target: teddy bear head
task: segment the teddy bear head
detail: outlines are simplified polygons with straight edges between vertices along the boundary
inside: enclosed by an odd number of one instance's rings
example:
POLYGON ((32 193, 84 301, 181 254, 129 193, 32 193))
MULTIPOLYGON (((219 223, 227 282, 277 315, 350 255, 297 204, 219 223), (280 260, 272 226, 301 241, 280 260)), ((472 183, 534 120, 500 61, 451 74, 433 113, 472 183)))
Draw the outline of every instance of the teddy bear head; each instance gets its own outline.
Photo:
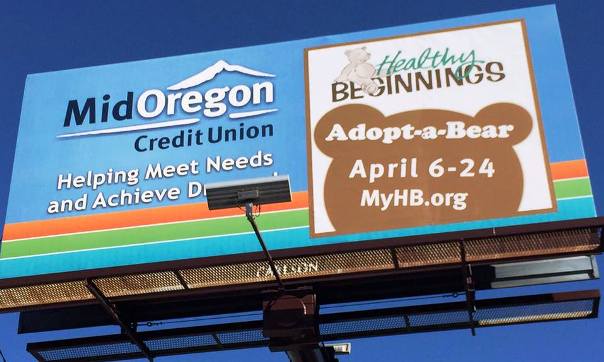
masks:
POLYGON ((345 53, 351 63, 356 64, 360 64, 365 62, 368 61, 371 55, 368 51, 367 53, 366 47, 360 47, 362 48, 350 49, 345 51, 345 53))

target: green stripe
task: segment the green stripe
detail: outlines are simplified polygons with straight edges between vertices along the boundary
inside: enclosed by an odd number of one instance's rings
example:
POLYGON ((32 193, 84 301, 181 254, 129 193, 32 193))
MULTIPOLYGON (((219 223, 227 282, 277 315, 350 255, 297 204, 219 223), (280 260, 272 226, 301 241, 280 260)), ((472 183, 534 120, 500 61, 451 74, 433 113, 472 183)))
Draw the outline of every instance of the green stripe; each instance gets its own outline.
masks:
MULTIPOLYGON (((70 235, 22 240, 3 243, 2 248, 2 258, 52 253, 95 248, 140 244, 158 241, 171 240, 234 234, 253 231, 245 218, 245 216, 237 217, 196 221, 192 222, 158 225, 70 235)), ((309 215, 308 210, 301 210, 287 211, 264 214, 257 218, 257 222, 261 230, 266 230, 304 226, 308 225, 309 215)))
MULTIPOLYGON (((98 248, 140 244, 166 240, 173 240, 251 232, 250 227, 244 216, 228 218, 204 220, 191 222, 137 227, 133 228, 51 237, 46 237, 2 243, 2 254, 0 258, 4 258, 98 248)), ((308 210, 294 210, 265 214, 257 219, 259 226, 263 230, 304 226, 308 225, 309 215, 308 210)), ((570 180, 558 180, 554 182, 555 194, 557 199, 573 197, 590 196, 592 193, 589 178, 570 180)))
POLYGON ((555 195, 557 199, 573 197, 588 196, 592 195, 592 192, 589 178, 580 178, 582 179, 564 180, 558 180, 554 182, 555 195))

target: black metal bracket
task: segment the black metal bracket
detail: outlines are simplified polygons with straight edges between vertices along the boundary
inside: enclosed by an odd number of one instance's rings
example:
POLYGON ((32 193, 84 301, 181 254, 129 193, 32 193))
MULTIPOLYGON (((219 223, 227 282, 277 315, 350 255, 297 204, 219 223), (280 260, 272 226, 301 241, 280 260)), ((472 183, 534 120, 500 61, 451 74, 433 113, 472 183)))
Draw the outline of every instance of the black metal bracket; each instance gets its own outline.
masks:
POLYGON ((469 321, 469 326, 471 330, 472 336, 476 335, 474 315, 476 311, 476 296, 475 281, 472 272, 472 266, 467 261, 465 245, 463 238, 460 242, 460 249, 462 265, 462 270, 464 289, 465 289, 466 303, 469 321))
POLYGON ((141 351, 148 360, 152 362, 154 358, 152 353, 137 334, 136 329, 137 328, 126 322, 117 309, 107 298, 97 286, 92 279, 86 279, 86 288, 90 291, 105 310, 119 325, 121 328, 122 334, 125 334, 141 351))

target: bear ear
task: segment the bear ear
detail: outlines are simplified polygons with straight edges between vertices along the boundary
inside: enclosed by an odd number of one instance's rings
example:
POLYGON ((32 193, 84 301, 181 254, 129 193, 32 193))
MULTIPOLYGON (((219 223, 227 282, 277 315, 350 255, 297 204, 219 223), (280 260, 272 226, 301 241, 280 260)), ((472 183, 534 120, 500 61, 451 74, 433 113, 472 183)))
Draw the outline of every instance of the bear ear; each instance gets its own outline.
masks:
POLYGON ((531 116, 527 110, 518 105, 510 103, 496 103, 485 107, 476 114, 475 119, 482 124, 492 124, 497 126, 504 125, 510 125, 514 127, 509 138, 501 139, 504 142, 508 142, 512 144, 518 144, 528 137, 533 127, 533 121, 531 116))

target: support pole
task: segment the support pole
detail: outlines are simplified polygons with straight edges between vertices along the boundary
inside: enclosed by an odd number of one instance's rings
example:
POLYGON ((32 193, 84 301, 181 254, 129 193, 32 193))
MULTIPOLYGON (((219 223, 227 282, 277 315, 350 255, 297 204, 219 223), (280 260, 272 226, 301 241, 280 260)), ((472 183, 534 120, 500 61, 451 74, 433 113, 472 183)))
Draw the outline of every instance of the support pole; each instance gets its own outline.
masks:
POLYGON ((460 246, 462 265, 462 270, 463 274, 467 308, 469 320, 470 330, 471 328, 472 337, 476 335, 475 323, 474 318, 474 313, 476 312, 474 279, 473 278, 471 265, 467 263, 466 256, 465 244, 463 240, 460 242, 460 246))
POLYGON ((290 362, 338 362, 338 360, 335 356, 335 351, 333 347, 324 347, 317 345, 316 347, 302 350, 291 350, 286 352, 290 362))
POLYGON ((253 229, 260 244, 274 276, 278 284, 281 291, 285 289, 282 281, 279 275, 278 271, 270 254, 265 244, 261 234, 255 221, 255 218, 253 214, 253 203, 249 202, 245 204, 245 208, 246 216, 253 229))
POLYGON ((146 358, 151 362, 153 362, 153 357, 152 353, 144 343, 138 336, 135 330, 127 323, 122 319, 118 311, 113 304, 111 304, 101 291, 91 279, 86 279, 86 287, 95 297, 108 314, 120 325, 122 332, 126 334, 135 345, 137 345, 146 358))

